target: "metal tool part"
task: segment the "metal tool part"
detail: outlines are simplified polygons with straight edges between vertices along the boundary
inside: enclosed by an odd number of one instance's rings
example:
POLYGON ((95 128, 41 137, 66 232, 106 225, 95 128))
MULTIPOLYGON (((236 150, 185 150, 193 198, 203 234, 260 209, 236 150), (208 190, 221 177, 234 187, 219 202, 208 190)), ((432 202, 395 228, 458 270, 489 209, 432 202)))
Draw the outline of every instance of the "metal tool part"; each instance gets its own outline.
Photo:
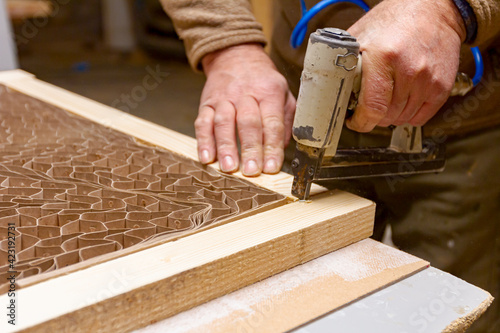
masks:
POLYGON ((466 74, 461 72, 459 72, 456 77, 455 80, 454 85, 450 94, 450 96, 456 96, 458 95, 463 96, 467 94, 474 86, 472 79, 466 74))
POLYGON ((369 148, 347 149, 339 149, 336 155, 327 161, 324 161, 313 180, 317 181, 350 179, 364 177, 417 174, 422 173, 439 172, 444 170, 445 162, 445 151, 444 146, 435 144, 431 140, 423 143, 421 151, 413 153, 409 152, 397 152, 390 148, 369 148))
POLYGON ((292 193, 300 199, 304 199, 308 197, 312 181, 327 149, 330 154, 335 154, 351 93, 358 63, 359 45, 349 33, 340 29, 327 28, 318 30, 310 36, 305 58, 301 81, 296 113, 293 126, 293 136, 297 143, 297 147, 293 170, 295 176, 293 184, 292 193))
POLYGON ((296 175, 294 178, 292 186, 292 193, 300 199, 304 200, 308 198, 312 182, 315 178, 324 154, 325 150, 320 148, 311 147, 297 143, 295 157, 292 163, 292 167, 296 175))

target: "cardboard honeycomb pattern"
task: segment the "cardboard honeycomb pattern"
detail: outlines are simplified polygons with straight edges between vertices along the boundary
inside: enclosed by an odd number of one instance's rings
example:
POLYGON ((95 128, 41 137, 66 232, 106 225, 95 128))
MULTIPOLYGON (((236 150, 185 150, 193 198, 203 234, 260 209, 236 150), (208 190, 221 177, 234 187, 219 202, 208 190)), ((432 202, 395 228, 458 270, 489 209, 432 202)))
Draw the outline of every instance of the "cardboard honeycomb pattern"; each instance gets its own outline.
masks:
POLYGON ((74 264, 104 254, 130 247, 157 237, 177 237, 184 233, 210 225, 217 221, 271 202, 285 198, 281 195, 256 186, 246 181, 221 174, 194 161, 165 150, 140 144, 131 137, 0 85, 0 283, 4 283, 9 272, 8 251, 8 223, 15 223, 16 270, 20 279, 74 264))

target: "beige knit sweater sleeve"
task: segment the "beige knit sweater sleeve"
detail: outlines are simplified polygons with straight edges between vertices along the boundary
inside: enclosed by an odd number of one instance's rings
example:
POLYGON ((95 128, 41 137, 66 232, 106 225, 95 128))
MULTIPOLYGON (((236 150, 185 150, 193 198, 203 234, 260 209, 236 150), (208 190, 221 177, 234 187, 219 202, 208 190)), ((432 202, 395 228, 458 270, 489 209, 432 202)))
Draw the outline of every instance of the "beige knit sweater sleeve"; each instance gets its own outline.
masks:
POLYGON ((188 58, 191 65, 195 70, 201 70, 201 59, 207 54, 234 45, 253 42, 265 44, 266 40, 262 32, 262 26, 255 20, 249 0, 160 0, 166 12, 173 20, 177 33, 184 42, 188 58))
MULTIPOLYGON (((261 25, 255 20, 249 0, 160 0, 167 13, 172 18, 178 34, 184 41, 189 61, 194 70, 201 70, 201 59, 207 54, 231 46, 246 43, 254 42, 266 44, 261 25)), ((478 24, 478 30, 476 39, 473 43, 478 45, 499 34, 500 30, 500 0, 468 0, 475 13, 478 24)), ((290 0, 268 0, 272 1, 279 1, 283 3, 284 9, 290 0)))
POLYGON ((477 19, 478 24, 478 28, 476 40, 475 39, 474 44, 478 45, 497 35, 500 31, 500 0, 467 0, 473 9, 477 19))

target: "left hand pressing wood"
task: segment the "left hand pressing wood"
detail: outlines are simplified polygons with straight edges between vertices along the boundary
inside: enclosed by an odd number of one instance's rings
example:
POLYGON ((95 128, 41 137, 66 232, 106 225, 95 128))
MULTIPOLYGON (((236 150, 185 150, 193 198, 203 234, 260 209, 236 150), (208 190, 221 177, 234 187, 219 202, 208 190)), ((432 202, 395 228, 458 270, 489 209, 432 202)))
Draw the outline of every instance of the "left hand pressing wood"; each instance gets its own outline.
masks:
POLYGON ((260 44, 241 44, 209 54, 203 58, 202 62, 207 81, 202 93, 198 117, 195 122, 195 128, 200 162, 207 164, 218 159, 222 172, 236 172, 240 164, 242 173, 246 176, 257 176, 262 172, 272 174, 280 171, 284 157, 284 149, 291 137, 291 130, 295 109, 295 99, 289 90, 286 80, 277 70, 260 44), (241 164, 238 154, 236 134, 238 134, 241 146, 241 164))

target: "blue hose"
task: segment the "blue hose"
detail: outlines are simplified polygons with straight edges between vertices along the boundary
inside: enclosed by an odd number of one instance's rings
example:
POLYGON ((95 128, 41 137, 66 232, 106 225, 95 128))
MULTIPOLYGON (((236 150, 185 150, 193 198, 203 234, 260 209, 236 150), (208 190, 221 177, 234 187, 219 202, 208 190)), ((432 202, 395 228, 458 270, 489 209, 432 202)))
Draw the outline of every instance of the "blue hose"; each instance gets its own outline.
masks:
POLYGON ((482 56, 478 46, 471 48, 473 55, 475 63, 476 71, 475 69, 475 74, 472 80, 475 87, 481 81, 483 74, 484 70, 484 66, 482 56))
POLYGON ((353 3, 359 6, 366 12, 370 9, 368 5, 362 0, 323 0, 318 3, 309 10, 306 9, 305 2, 304 0, 301 0, 302 17, 297 24, 293 30, 290 42, 293 48, 297 48, 302 44, 305 39, 307 31, 307 27, 310 20, 322 10, 331 5, 343 2, 353 3))
MULTIPOLYGON (((302 16, 292 32, 290 43, 293 48, 299 47, 305 39, 309 21, 322 10, 331 5, 343 2, 352 3, 357 5, 362 8, 366 12, 368 12, 370 8, 364 1, 360 0, 323 0, 318 3, 309 10, 306 9, 305 0, 300 0, 302 16)), ((484 70, 482 56, 478 47, 471 48, 474 58, 476 70, 475 74, 472 80, 475 87, 481 80, 484 70)))

